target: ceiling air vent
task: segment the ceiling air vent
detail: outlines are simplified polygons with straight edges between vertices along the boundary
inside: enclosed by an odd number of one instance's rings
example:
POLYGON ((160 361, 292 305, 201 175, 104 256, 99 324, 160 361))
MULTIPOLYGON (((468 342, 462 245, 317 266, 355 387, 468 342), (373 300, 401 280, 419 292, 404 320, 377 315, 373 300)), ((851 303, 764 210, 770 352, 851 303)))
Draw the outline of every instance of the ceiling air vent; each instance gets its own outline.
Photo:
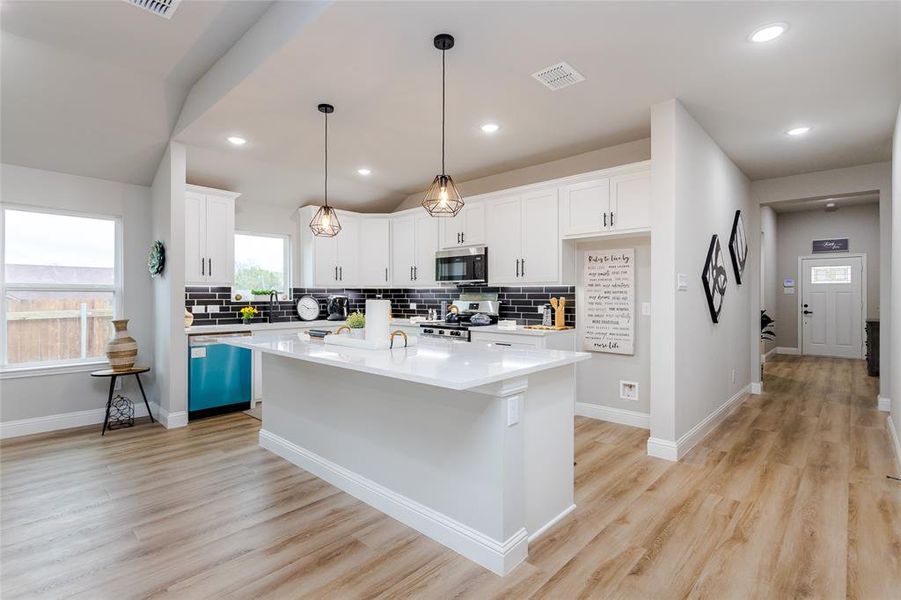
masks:
POLYGON ((551 66, 532 74, 532 76, 551 90, 558 90, 585 80, 584 76, 566 62, 561 62, 551 66))
POLYGON ((176 10, 181 0, 122 0, 137 7, 167 19, 170 19, 176 10))

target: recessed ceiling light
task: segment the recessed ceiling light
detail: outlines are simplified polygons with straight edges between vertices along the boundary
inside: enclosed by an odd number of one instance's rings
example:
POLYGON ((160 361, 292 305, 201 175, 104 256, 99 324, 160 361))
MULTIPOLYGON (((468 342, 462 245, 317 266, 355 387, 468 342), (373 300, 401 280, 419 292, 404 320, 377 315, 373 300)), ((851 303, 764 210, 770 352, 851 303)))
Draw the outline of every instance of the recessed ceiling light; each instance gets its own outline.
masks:
POLYGON ((799 126, 786 131, 786 134, 790 136, 799 136, 803 135, 807 133, 812 129, 808 126, 799 126))
POLYGON ((237 136, 228 136, 227 141, 234 145, 239 146, 246 144, 247 140, 241 137, 237 136))
POLYGON ((828 209, 835 208, 836 204, 833 202, 829 202, 824 206, 828 209))
POLYGON ((773 40, 779 37, 788 30, 788 25, 785 23, 771 23, 757 28, 749 37, 749 41, 756 43, 765 43, 773 40))
POLYGON ((492 123, 486 123, 481 126, 481 130, 487 134, 491 134, 496 133, 499 129, 499 125, 492 123))
POLYGON ((367 176, 371 174, 371 170, 367 168, 359 168, 357 171, 358 174, 365 176, 367 176))

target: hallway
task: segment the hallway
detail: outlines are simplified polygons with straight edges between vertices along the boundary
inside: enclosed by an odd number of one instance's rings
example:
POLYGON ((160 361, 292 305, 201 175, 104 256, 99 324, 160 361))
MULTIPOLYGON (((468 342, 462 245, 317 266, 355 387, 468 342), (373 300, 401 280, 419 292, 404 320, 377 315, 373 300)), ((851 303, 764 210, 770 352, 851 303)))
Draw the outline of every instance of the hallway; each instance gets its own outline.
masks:
POLYGON ((751 397, 682 461, 675 464, 645 456, 647 431, 583 418, 576 423, 576 512, 531 545, 529 559, 503 580, 257 446, 258 421, 238 413, 194 422, 184 429, 168 430, 146 424, 101 438, 95 427, 15 439, 2 442, 2 533, 3 597, 176 598, 418 597, 603 598, 892 598, 901 587, 901 483, 885 477, 897 474, 883 414, 875 409, 877 379, 867 378, 862 361, 781 356, 766 366, 766 395, 751 397))

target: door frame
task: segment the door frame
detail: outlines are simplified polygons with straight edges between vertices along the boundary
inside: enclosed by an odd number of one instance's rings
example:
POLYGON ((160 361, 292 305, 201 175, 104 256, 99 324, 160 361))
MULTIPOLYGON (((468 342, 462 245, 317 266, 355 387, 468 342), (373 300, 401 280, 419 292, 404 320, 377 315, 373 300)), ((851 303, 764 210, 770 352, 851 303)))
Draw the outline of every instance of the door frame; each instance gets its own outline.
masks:
MULTIPOLYGON (((796 287, 797 293, 796 309, 798 336, 798 354, 804 356, 803 345, 803 321, 801 317, 801 312, 803 293, 803 287, 805 283, 803 261, 810 260, 844 258, 860 258, 862 269, 860 282, 861 286, 861 326, 864 327, 867 317, 867 253, 829 253, 798 256, 798 279, 796 283, 801 283, 796 287)), ((861 357, 865 358, 865 349, 866 338, 861 328, 861 357)))

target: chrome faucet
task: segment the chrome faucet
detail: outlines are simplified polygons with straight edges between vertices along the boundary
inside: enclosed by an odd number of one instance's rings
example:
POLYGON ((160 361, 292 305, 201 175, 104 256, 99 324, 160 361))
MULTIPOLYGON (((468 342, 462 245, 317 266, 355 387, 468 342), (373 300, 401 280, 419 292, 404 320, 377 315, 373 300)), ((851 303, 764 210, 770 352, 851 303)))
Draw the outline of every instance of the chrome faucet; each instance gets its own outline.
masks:
POLYGON ((269 303, 268 322, 271 323, 275 322, 273 314, 277 300, 278 293, 272 290, 269 295, 269 303))

